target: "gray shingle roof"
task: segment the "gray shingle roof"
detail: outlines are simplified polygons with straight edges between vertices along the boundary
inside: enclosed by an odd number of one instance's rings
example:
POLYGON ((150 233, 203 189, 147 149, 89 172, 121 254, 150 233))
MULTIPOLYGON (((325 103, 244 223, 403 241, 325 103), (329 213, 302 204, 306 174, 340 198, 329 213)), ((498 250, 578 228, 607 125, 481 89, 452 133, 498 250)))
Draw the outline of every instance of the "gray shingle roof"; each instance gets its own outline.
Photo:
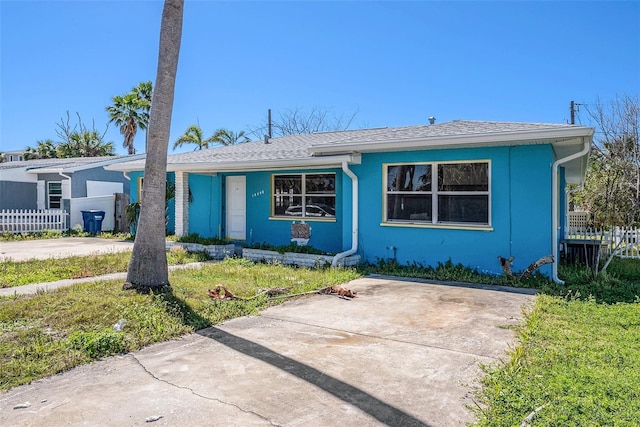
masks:
MULTIPOLYGON (((393 149, 393 143, 398 141, 460 137, 471 137, 485 135, 514 134, 532 132, 578 128, 587 129, 580 126, 560 124, 504 122, 470 121, 456 120, 439 124, 339 131, 285 136, 270 139, 268 145, 261 140, 229 146, 214 147, 209 149, 170 155, 168 157, 168 169, 171 170, 172 166, 190 164, 196 165, 210 164, 213 170, 217 166, 227 166, 240 162, 283 161, 302 160, 314 157, 311 150, 329 146, 349 145, 353 149, 353 145, 389 142, 388 149, 393 149)), ((127 162, 127 170, 143 170, 144 161, 127 162)))
POLYGON ((25 168, 28 170, 43 168, 71 168, 90 165, 94 163, 98 163, 112 160, 121 159, 124 161, 130 156, 103 156, 99 157, 62 158, 46 159, 38 159, 0 163, 0 169, 6 169, 25 168))

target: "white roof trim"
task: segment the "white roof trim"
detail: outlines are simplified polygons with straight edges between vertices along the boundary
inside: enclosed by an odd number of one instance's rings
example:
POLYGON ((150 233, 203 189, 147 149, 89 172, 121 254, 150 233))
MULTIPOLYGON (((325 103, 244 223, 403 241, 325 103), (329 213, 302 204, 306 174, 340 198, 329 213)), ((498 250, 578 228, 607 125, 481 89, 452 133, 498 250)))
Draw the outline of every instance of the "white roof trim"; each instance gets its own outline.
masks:
MULTIPOLYGON (((284 169, 316 167, 341 167, 343 161, 352 164, 360 164, 360 154, 349 154, 347 155, 341 155, 323 156, 299 159, 277 160, 259 160, 236 162, 205 162, 167 163, 167 172, 179 171, 184 172, 221 172, 254 171, 284 169)), ((137 163, 133 164, 116 164, 106 167, 105 170, 128 171, 140 171, 144 170, 144 164, 137 163)))
POLYGON ((71 167, 65 167, 64 165, 58 166, 39 167, 37 166, 27 166, 26 173, 34 174, 51 173, 73 173, 78 171, 100 167, 104 167, 115 164, 140 160, 145 159, 146 154, 129 156, 89 163, 84 164, 71 167))
POLYGON ((367 142, 321 144, 312 145, 310 149, 311 154, 323 154, 355 152, 374 152, 431 149, 457 147, 491 146, 539 143, 548 143, 554 140, 572 139, 582 137, 592 137, 595 128, 577 127, 560 128, 556 127, 542 130, 526 131, 495 132, 469 135, 439 136, 420 138, 388 140, 390 139, 367 142))

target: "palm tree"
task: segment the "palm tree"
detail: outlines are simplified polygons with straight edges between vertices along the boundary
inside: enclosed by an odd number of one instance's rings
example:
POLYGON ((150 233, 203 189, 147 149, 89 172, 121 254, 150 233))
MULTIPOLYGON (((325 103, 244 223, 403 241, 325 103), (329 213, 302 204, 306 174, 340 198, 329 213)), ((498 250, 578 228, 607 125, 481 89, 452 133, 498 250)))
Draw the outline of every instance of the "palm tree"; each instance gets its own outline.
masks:
POLYGON ((244 130, 237 133, 223 128, 216 130, 212 138, 212 141, 220 144, 226 146, 234 145, 238 143, 243 143, 248 142, 251 140, 246 136, 244 130))
POLYGON ((151 107, 152 85, 150 81, 141 83, 136 87, 132 88, 132 91, 122 96, 115 95, 112 99, 113 105, 107 107, 106 109, 109 114, 109 123, 113 122, 120 128, 120 132, 124 137, 123 147, 127 148, 129 155, 135 154, 134 139, 137 133, 138 129, 146 130, 149 123, 149 112, 151 107))
POLYGON ((195 150, 200 150, 204 148, 206 149, 209 148, 209 143, 215 142, 214 138, 215 135, 207 139, 203 139, 203 133, 201 128, 197 125, 190 125, 182 136, 181 136, 174 142, 173 149, 180 147, 184 144, 195 144, 196 146, 195 150))
POLYGON ((134 289, 139 292, 157 291, 169 287, 168 270, 165 246, 165 209, 167 156, 176 76, 182 31, 184 0, 165 0, 162 16, 158 64, 156 78, 156 88, 153 95, 153 108, 150 115, 148 145, 144 175, 144 191, 140 209, 140 216, 132 254, 130 260, 124 289, 134 289))
POLYGON ((37 159, 58 158, 58 152, 56 144, 50 139, 43 140, 37 141, 37 146, 34 148, 28 146, 25 150, 24 156, 25 160, 33 159, 37 159))

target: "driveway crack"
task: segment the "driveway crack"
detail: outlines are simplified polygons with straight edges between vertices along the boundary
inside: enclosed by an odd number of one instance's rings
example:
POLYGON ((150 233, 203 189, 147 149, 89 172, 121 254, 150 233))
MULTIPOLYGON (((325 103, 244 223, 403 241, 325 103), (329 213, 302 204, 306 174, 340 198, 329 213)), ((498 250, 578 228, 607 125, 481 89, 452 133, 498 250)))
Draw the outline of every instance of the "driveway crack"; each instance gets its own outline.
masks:
POLYGON ((274 426, 281 426, 275 423, 266 417, 254 411, 245 409, 234 403, 224 401, 220 399, 204 395, 197 392, 193 389, 189 387, 176 384, 157 376, 146 367, 133 353, 129 353, 133 360, 150 376, 155 380, 176 388, 189 391, 193 395, 203 399, 219 403, 225 405, 233 407, 245 413, 251 414, 265 421, 274 426))

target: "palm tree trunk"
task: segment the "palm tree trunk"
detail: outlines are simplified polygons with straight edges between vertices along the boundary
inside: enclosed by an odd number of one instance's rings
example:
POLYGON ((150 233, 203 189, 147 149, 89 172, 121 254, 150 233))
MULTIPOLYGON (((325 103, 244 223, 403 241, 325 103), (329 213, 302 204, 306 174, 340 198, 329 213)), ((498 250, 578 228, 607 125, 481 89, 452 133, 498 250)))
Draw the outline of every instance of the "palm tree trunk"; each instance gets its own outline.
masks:
POLYGON ((170 286, 168 278, 168 269, 165 246, 165 202, 167 154, 174 97, 174 90, 182 31, 184 0, 165 0, 162 16, 157 73, 149 124, 149 144, 146 157, 144 177, 144 189, 139 222, 124 289, 134 289, 140 292, 145 292, 161 290, 170 286))

